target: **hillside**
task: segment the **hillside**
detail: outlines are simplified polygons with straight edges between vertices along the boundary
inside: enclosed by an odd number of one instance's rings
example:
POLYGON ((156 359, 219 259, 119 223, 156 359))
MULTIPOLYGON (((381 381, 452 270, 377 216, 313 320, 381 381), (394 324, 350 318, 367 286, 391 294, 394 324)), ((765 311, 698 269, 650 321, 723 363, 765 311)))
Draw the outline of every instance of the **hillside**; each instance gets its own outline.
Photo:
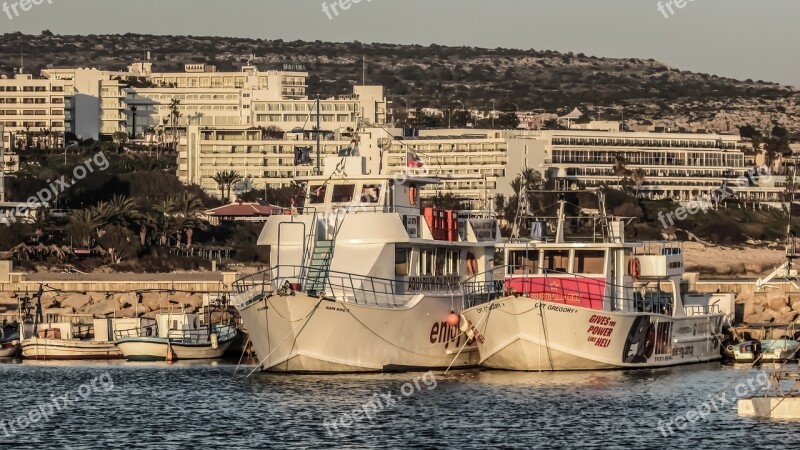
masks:
POLYGON ((215 64, 219 70, 236 70, 253 55, 260 68, 280 69, 284 63, 304 64, 311 73, 308 92, 329 95, 347 93, 362 77, 362 55, 367 61, 367 83, 384 85, 398 107, 422 108, 427 107, 449 108, 461 99, 470 109, 489 110, 494 99, 498 104, 508 98, 524 110, 560 113, 579 105, 594 118, 611 119, 620 117, 619 107, 624 106, 626 119, 687 127, 733 131, 737 125, 750 123, 766 130, 777 122, 795 133, 800 132, 800 97, 794 88, 762 81, 745 81, 679 70, 653 60, 604 58, 550 51, 380 44, 310 42, 213 37, 120 35, 61 36, 45 32, 37 37, 16 33, 0 35, 0 73, 11 74, 20 61, 20 48, 24 49, 26 70, 35 73, 48 66, 63 67, 75 66, 122 70, 131 61, 142 57, 147 49, 151 50, 156 71, 181 70, 185 62, 206 62, 215 64))

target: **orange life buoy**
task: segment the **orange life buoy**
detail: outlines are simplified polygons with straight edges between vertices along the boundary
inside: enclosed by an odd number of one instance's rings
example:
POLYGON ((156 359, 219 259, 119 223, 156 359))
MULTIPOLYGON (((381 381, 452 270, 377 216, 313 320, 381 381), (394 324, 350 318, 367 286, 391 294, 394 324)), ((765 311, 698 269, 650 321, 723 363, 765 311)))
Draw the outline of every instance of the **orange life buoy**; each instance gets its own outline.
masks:
POLYGON ((631 258, 629 262, 628 269, 628 274, 635 279, 639 278, 641 274, 641 264, 638 258, 631 258))
POLYGON ((409 186, 409 199, 410 205, 414 206, 417 204, 418 198, 418 191, 416 186, 412 184, 412 185, 409 186))

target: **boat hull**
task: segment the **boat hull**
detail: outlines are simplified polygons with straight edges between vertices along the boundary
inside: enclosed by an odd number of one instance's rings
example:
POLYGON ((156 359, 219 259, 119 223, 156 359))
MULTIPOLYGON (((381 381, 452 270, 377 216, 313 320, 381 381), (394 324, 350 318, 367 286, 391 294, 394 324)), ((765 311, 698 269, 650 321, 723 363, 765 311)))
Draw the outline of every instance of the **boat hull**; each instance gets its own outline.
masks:
POLYGON ((314 298, 301 293, 283 296, 276 295, 237 306, 263 369, 269 371, 327 373, 408 371, 453 367, 458 368, 476 367, 478 363, 477 348, 468 346, 458 352, 467 343, 456 327, 447 325, 446 320, 454 305, 451 297, 417 297, 401 308, 386 308, 314 298))
POLYGON ((118 348, 111 342, 81 341, 73 340, 51 339, 34 337, 21 342, 21 348, 23 357, 27 359, 42 360, 96 360, 121 359, 122 355, 118 348))
POLYGON ((20 351, 20 345, 19 341, 9 341, 0 343, 0 358, 13 358, 18 356, 20 351))
POLYGON ((465 310, 464 316, 476 334, 482 367, 523 371, 556 371, 652 368, 706 362, 721 359, 718 335, 721 331, 723 317, 718 315, 677 318, 654 314, 640 314, 600 311, 587 308, 511 296, 465 310))
POLYGON ((173 353, 173 359, 178 360, 195 360, 218 359, 222 357, 234 339, 219 342, 215 349, 209 344, 197 345, 199 344, 189 344, 169 343, 167 339, 157 338, 125 338, 117 341, 116 345, 127 360, 132 361, 166 361, 170 347, 173 353))

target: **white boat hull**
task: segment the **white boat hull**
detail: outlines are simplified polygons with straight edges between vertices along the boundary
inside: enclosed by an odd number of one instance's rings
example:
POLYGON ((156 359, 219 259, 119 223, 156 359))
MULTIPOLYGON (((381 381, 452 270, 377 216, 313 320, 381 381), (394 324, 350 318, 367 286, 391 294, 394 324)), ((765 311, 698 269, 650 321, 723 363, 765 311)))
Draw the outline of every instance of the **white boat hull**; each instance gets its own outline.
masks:
POLYGON ((21 342, 21 348, 23 357, 28 359, 43 360, 94 360, 119 359, 123 356, 117 347, 111 342, 82 341, 76 340, 51 339, 34 337, 21 342))
POLYGON ((721 359, 718 335, 721 331, 722 315, 677 318, 654 314, 640 314, 600 311, 587 308, 512 296, 465 310, 464 315, 476 331, 481 365, 488 368, 524 371, 558 371, 614 369, 634 369, 671 366, 712 361, 721 359))
POLYGON ((210 344, 206 345, 189 345, 173 343, 170 345, 166 339, 156 338, 127 338, 116 341, 117 346, 126 359, 133 361, 166 361, 170 347, 175 360, 191 360, 218 359, 222 357, 233 341, 233 339, 224 342, 220 342, 215 349, 210 344))
POLYGON ((13 358, 18 356, 20 351, 20 345, 19 341, 11 341, 0 343, 0 358, 13 358))
POLYGON ((237 306, 263 369, 282 372, 313 372, 328 373, 396 371, 441 368, 462 368, 478 366, 477 348, 468 346, 458 354, 466 339, 455 327, 450 327, 445 322, 454 305, 451 297, 424 297, 412 300, 407 307, 399 308, 385 308, 319 299, 298 293, 294 295, 282 296, 276 295, 247 304, 237 306))

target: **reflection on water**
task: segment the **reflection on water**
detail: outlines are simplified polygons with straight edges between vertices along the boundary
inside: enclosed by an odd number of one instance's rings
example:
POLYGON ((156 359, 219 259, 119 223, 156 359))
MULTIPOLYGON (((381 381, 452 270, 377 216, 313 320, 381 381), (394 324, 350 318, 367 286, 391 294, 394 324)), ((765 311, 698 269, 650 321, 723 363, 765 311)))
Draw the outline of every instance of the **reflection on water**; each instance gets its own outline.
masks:
POLYGON ((488 446, 546 448, 582 446, 640 448, 666 447, 685 448, 730 447, 746 448, 799 442, 800 423, 738 419, 734 402, 684 430, 665 438, 658 427, 758 373, 746 366, 703 365, 661 370, 625 372, 525 373, 494 371, 437 372, 435 389, 407 387, 423 374, 307 375, 259 374, 243 379, 253 366, 242 367, 234 380, 235 363, 134 363, 4 362, 0 365, 0 378, 5 389, 5 422, 26 415, 66 392, 78 392, 79 386, 108 371, 115 387, 109 392, 96 390, 45 421, 41 420, 6 436, 0 427, 0 441, 6 446, 54 448, 180 448, 395 447, 484 448, 488 446), (395 403, 359 421, 326 429, 322 421, 334 422, 378 397, 391 395, 395 403))

